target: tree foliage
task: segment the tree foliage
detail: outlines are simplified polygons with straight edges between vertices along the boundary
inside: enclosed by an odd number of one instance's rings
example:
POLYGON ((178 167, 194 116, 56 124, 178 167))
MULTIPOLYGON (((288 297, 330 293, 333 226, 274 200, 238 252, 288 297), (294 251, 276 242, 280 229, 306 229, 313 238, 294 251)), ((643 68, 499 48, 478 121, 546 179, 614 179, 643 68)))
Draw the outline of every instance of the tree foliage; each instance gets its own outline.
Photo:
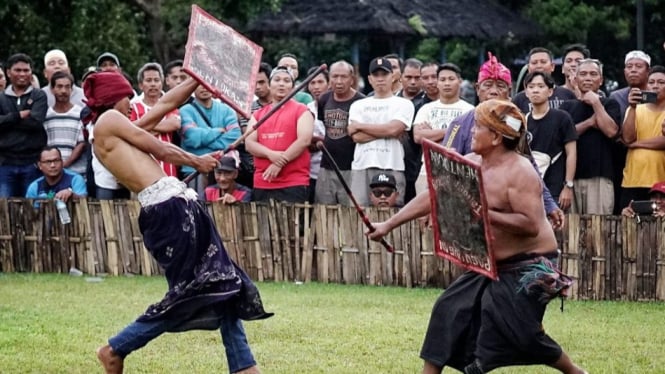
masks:
MULTIPOLYGON (((106 50, 117 54, 125 71, 133 75, 141 65, 148 61, 165 63, 174 58, 183 58, 192 2, 181 0, 2 0, 0 4, 0 31, 3 37, 0 47, 0 61, 14 53, 25 52, 35 60, 35 72, 41 77, 44 52, 58 47, 66 52, 74 75, 80 77, 86 67, 94 65, 96 57, 106 50)), ((517 57, 523 58, 532 46, 548 46, 558 57, 566 44, 580 42, 588 45, 594 57, 605 62, 607 76, 622 81, 623 55, 636 47, 636 3, 644 3, 644 21, 645 49, 653 58, 654 63, 662 64, 665 56, 662 46, 662 31, 665 27, 665 11, 660 0, 621 0, 610 2, 598 0, 505 0, 500 3, 539 24, 542 32, 527 40, 506 39, 490 41, 462 39, 438 40, 424 36, 409 40, 406 44, 405 57, 415 56, 423 60, 440 60, 442 55, 461 66, 466 76, 474 76, 483 50, 493 50, 507 66, 517 57)), ((380 53, 367 34, 345 37, 322 36, 271 36, 259 41, 264 48, 264 60, 274 64, 279 54, 289 51, 300 56, 303 68, 343 58, 351 61, 351 47, 354 41, 360 46, 360 61, 369 61, 371 53, 380 53)), ((198 4, 215 17, 242 32, 249 21, 265 10, 278 8, 282 0, 199 0, 198 4)), ((410 21, 414 27, 418 28, 418 19, 414 18, 410 21)))
MULTIPOLYGON (((172 59, 183 57, 192 2, 180 0, 37 0, 33 1, 15 0, 4 0, 0 5, 0 32, 3 36, 3 41, 0 45, 0 60, 4 60, 12 54, 20 52, 30 55, 35 62, 34 71, 42 80, 43 56, 49 49, 61 48, 67 55, 72 72, 79 79, 86 67, 95 65, 97 55, 109 50, 119 57, 123 69, 133 76, 140 66, 149 61, 167 62, 172 59)), ((217 18, 237 29, 241 30, 249 19, 264 10, 274 8, 279 4, 279 0, 204 0, 198 2, 200 6, 217 18)))

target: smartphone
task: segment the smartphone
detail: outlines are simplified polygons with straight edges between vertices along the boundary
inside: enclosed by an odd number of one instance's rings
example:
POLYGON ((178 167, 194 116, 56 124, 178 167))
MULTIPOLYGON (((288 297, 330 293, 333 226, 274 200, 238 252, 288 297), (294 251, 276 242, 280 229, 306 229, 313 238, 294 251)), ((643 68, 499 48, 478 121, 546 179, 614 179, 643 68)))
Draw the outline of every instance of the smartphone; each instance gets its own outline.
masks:
POLYGON ((656 202, 649 200, 643 200, 639 201, 634 201, 630 204, 634 212, 639 215, 649 215, 653 214, 657 210, 657 206, 656 202))
POLYGON ((657 96, 658 96, 657 92, 642 91, 641 94, 641 98, 640 102, 643 103, 655 103, 657 100, 657 96))

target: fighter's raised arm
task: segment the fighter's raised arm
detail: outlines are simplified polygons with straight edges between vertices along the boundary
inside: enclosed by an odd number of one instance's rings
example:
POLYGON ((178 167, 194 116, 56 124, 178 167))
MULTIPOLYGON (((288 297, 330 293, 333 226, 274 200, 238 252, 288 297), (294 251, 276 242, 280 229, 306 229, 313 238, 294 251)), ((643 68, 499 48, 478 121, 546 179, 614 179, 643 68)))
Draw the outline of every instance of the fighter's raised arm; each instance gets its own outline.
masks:
POLYGON ((156 105, 141 118, 134 122, 135 125, 147 131, 151 131, 164 117, 167 114, 185 102, 192 94, 199 84, 196 80, 190 77, 182 83, 170 90, 160 98, 156 105))

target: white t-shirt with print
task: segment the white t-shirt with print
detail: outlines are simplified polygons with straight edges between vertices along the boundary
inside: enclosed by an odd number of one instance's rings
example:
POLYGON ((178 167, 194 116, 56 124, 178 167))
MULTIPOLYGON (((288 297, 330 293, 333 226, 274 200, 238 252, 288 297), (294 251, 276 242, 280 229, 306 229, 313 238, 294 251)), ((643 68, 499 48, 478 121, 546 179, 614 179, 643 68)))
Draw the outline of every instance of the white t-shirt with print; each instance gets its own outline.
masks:
MULTIPOLYGON (((443 103, 439 100, 427 103, 420 108, 417 113, 414 122, 415 125, 425 122, 429 123, 432 129, 447 129, 450 123, 456 118, 474 108, 474 106, 461 99, 456 102, 451 104, 447 104, 443 103)), ((426 174, 425 162, 423 155, 423 165, 420 172, 421 176, 426 174)))
MULTIPOLYGON (((377 98, 372 96, 354 102, 349 109, 349 122, 354 121, 362 123, 382 124, 395 120, 402 122, 406 131, 410 130, 414 113, 414 107, 411 101, 401 97, 393 96, 386 98, 377 98)), ((351 166, 352 170, 363 170, 370 168, 388 169, 398 171, 404 171, 404 149, 398 138, 382 138, 363 143, 356 143, 353 162, 351 166)))

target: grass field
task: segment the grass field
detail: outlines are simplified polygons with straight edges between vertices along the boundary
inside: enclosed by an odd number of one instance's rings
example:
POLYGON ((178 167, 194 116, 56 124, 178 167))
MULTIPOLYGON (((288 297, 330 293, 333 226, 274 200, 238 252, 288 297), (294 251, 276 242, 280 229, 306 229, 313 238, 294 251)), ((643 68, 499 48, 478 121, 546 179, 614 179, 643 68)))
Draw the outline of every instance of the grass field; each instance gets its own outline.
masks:
MULTIPOLYGON (((246 323, 245 327, 255 355, 264 373, 419 373, 422 365, 418 355, 431 307, 441 290, 311 284, 261 283, 259 287, 267 309, 277 316, 263 321, 246 323)), ((0 373, 101 373, 94 354, 95 349, 145 310, 147 305, 160 299, 167 287, 160 277, 105 278, 101 283, 88 283, 85 278, 62 275, 0 275, 0 373)), ((567 302, 564 313, 559 312, 557 301, 549 307, 544 324, 547 330, 571 355, 591 373, 665 373, 665 303, 567 302)), ((196 331, 180 334, 166 334, 128 357, 125 364, 126 373, 226 373, 226 362, 218 332, 196 331)), ((545 367, 514 367, 494 371, 498 373, 554 373, 545 367)))

